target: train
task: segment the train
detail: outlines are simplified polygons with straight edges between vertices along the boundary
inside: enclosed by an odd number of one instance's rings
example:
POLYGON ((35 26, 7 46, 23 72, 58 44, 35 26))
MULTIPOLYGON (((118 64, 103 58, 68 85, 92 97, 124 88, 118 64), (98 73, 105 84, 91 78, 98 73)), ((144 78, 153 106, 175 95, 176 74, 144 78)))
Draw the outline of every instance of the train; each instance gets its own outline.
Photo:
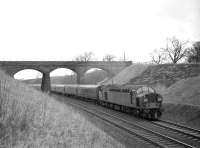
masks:
POLYGON ((62 94, 70 97, 74 97, 92 101, 99 105, 116 110, 122 111, 123 112, 130 113, 138 117, 148 119, 154 120, 158 120, 161 117, 162 113, 162 107, 163 97, 159 94, 156 91, 156 90, 149 86, 143 85, 124 85, 122 86, 116 85, 66 85, 52 85, 51 90, 52 92, 62 94))

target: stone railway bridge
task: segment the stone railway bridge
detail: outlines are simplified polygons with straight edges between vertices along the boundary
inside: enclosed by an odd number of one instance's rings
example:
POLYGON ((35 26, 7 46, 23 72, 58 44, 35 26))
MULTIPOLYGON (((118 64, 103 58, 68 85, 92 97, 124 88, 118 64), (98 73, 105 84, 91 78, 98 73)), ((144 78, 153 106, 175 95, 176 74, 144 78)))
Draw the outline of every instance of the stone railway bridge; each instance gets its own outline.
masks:
POLYGON ((101 61, 91 61, 87 62, 71 61, 0 61, 0 68, 6 72, 6 73, 12 77, 18 72, 22 70, 29 69, 33 69, 39 71, 43 74, 41 87, 42 91, 44 91, 46 92, 51 90, 50 76, 50 72, 51 72, 56 69, 61 68, 65 68, 69 69, 73 71, 77 74, 77 84, 80 84, 80 80, 82 76, 83 76, 85 72, 92 68, 98 68, 103 70, 107 72, 108 73, 108 77, 111 77, 115 75, 125 68, 126 67, 132 64, 132 62, 130 61, 122 61, 124 62, 118 61, 107 62, 101 61))

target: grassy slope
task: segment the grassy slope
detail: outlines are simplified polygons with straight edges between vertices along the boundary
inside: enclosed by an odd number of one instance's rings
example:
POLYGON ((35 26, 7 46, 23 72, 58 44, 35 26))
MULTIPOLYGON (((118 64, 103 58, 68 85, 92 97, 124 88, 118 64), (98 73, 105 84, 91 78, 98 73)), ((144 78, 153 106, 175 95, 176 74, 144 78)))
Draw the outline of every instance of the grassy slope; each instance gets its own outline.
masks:
POLYGON ((185 79, 191 77, 198 76, 200 73, 200 64, 164 64, 160 65, 156 65, 150 66, 140 75, 131 79, 129 82, 129 84, 146 84, 154 86, 158 85, 162 85, 166 87, 168 87, 178 81, 182 79, 185 79))
POLYGON ((171 86, 167 89, 166 90, 163 94, 166 102, 172 102, 181 104, 181 103, 193 105, 200 105, 200 76, 196 76, 198 77, 194 77, 181 80, 171 86))
POLYGON ((23 84, 7 76, 2 72, 0 70, 0 147, 13 147, 17 148, 26 147, 36 147, 40 148, 45 147, 107 147, 124 147, 103 132, 98 129, 92 124, 84 118, 76 111, 72 108, 68 106, 68 107, 56 101, 50 97, 23 84))
POLYGON ((200 129, 200 106, 196 106, 180 104, 170 103, 165 103, 163 104, 164 112, 162 116, 162 119, 168 120, 179 123, 187 125, 195 128, 200 129))
POLYGON ((143 64, 135 63, 137 64, 132 64, 132 65, 128 67, 123 70, 118 74, 110 80, 106 80, 100 84, 113 84, 111 83, 122 85, 128 83, 130 80, 131 79, 135 77, 140 75, 148 66, 147 64, 143 64))
POLYGON ((88 73, 87 72, 81 80, 82 83, 85 84, 96 84, 101 81, 105 79, 107 76, 107 72, 103 70, 95 70, 95 71, 88 73))

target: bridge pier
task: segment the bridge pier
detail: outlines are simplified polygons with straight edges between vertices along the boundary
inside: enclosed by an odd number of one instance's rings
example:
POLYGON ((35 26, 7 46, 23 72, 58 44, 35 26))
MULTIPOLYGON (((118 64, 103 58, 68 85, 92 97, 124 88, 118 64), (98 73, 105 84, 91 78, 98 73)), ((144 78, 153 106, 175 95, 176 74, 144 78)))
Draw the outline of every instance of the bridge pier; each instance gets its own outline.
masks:
POLYGON ((41 88, 41 90, 44 92, 50 92, 51 90, 50 77, 50 72, 47 72, 43 73, 41 88))
POLYGON ((77 77, 77 82, 75 83, 80 84, 81 84, 81 79, 84 75, 84 74, 86 71, 87 70, 83 67, 77 67, 75 71, 76 71, 77 77))
POLYGON ((81 84, 81 77, 78 73, 77 76, 77 83, 76 81, 77 84, 81 84))

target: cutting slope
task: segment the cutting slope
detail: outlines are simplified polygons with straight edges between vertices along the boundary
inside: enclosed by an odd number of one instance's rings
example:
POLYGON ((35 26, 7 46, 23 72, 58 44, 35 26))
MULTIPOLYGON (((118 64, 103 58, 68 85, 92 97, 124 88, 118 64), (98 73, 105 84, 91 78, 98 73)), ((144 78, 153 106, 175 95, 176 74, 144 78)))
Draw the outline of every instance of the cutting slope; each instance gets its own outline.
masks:
POLYGON ((164 95, 166 103, 167 102, 171 102, 183 104, 183 103, 185 104, 200 105, 200 76, 199 76, 191 78, 185 79, 184 79, 176 83, 169 87, 163 95, 164 95))
POLYGON ((95 70, 95 71, 88 73, 85 74, 81 79, 81 83, 84 84, 96 84, 101 81, 105 79, 107 76, 107 72, 103 70, 95 70))
POLYGON ((140 75, 149 65, 147 64, 135 63, 128 67, 123 70, 118 74, 111 79, 103 82, 102 84, 117 84, 122 85, 128 83, 130 80, 131 79, 135 77, 140 75))
POLYGON ((99 129, 85 118, 77 111, 72 107, 65 104, 57 101, 51 97, 47 95, 35 90, 28 86, 20 82, 9 77, 3 73, 0 69, 0 147, 3 148, 23 148, 45 148, 50 147, 54 148, 69 147, 108 147, 106 148, 125 147, 104 132, 99 129))
POLYGON ((140 75, 136 77, 135 77, 128 82, 128 84, 145 84, 153 86, 160 85, 164 85, 162 86, 168 87, 175 83, 176 82, 182 79, 184 79, 197 76, 200 74, 200 64, 163 64, 161 65, 154 65, 150 66, 140 75))

